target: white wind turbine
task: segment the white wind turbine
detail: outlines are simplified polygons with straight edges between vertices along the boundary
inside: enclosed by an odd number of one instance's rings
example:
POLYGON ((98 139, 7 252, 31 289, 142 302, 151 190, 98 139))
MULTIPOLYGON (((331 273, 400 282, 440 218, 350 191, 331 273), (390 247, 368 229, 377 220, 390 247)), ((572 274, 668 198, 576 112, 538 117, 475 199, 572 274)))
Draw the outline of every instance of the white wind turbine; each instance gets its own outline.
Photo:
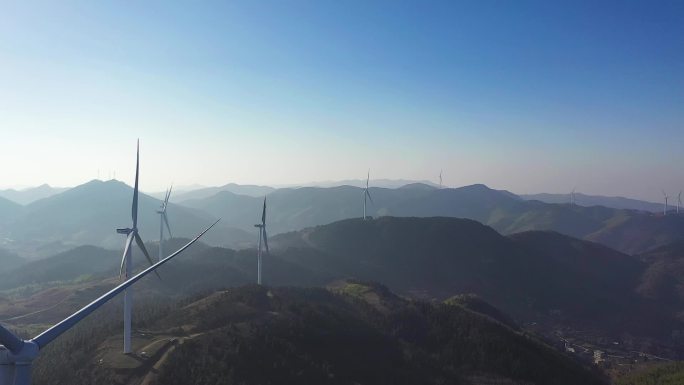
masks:
POLYGON ((575 194, 576 188, 572 188, 574 189, 571 191, 570 198, 571 196, 570 202, 571 206, 572 206, 576 205, 576 201, 575 194))
POLYGON ((668 203, 669 196, 668 196, 664 190, 662 190, 662 191, 664 198, 664 215, 667 215, 668 203))
POLYGON ((166 193, 165 198, 160 208, 157 212, 160 216, 160 228, 159 249, 159 253, 158 260, 161 260, 163 257, 163 246, 162 248, 164 233, 164 226, 165 224, 169 235, 169 239, 173 238, 170 228, 167 215, 167 208, 172 188, 172 186, 166 193))
POLYGON ((367 200, 370 200, 372 204, 373 202, 372 198, 369 192, 369 169, 368 171, 366 187, 364 190, 363 195, 363 219, 366 220, 367 218, 366 212, 367 200))
MULTIPOLYGON (((130 278, 133 274, 132 251, 131 246, 134 240, 147 259, 150 265, 154 264, 147 251, 141 238, 137 227, 138 211, 138 198, 139 192, 138 188, 139 170, 139 142, 138 140, 136 163, 136 169, 132 207, 132 228, 122 228, 116 229, 117 233, 125 234, 127 237, 121 263, 120 272, 120 277, 125 274, 126 279, 130 278)), ((131 330, 132 294, 132 290, 126 290, 124 293, 124 354, 131 353, 131 330)), ((158 273, 155 270, 155 274, 159 277, 158 273)))
POLYGON ((443 185, 442 172, 442 170, 440 170, 439 179, 439 188, 441 189, 443 185))
POLYGON ((42 349, 62 334, 70 329, 83 319, 121 292, 125 290, 142 278, 179 254, 195 242, 219 221, 216 221, 184 246, 172 254, 122 283, 89 304, 30 340, 23 340, 0 325, 0 385, 30 385, 32 364, 42 349))
POLYGON ((259 237, 257 261, 258 263, 257 282, 260 286, 262 283, 262 239, 266 249, 266 253, 269 254, 269 250, 267 238, 266 225, 266 198, 264 198, 262 214, 261 223, 253 225, 259 229, 259 237))

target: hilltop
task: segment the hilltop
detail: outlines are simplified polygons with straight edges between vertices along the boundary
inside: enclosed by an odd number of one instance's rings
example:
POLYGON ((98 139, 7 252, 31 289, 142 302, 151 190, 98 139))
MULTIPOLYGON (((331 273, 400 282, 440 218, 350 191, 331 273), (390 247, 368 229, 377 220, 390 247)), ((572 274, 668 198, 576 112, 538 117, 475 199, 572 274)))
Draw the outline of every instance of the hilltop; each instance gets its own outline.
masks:
MULTIPOLYGON (((510 328, 484 315, 456 305, 405 300, 378 286, 354 282, 339 286, 332 291, 320 289, 275 288, 248 286, 210 294, 186 303, 179 308, 166 307, 145 316, 146 334, 137 338, 136 360, 118 358, 109 341, 89 343, 80 337, 87 330, 82 326, 55 342, 36 363, 35 384, 61 381, 84 384, 99 383, 126 384, 143 382, 153 384, 204 384, 227 383, 257 384, 264 383, 293 384, 338 384, 361 383, 384 384, 498 383, 515 384, 604 384, 601 377, 529 335, 510 328), (372 296, 381 300, 382 307, 365 299, 372 296), (69 354, 60 354, 69 348, 69 354)), ((106 336, 108 327, 106 323, 87 333, 92 337, 106 336)))

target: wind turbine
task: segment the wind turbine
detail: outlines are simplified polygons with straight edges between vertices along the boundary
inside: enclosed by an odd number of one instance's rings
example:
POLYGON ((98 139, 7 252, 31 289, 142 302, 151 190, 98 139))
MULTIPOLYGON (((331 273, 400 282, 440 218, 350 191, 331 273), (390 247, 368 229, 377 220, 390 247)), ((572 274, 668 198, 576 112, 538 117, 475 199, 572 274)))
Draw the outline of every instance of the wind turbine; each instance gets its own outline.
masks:
POLYGON ((0 385, 30 385, 32 364, 42 349, 62 334, 121 292, 125 290, 142 278, 182 252, 195 242, 219 221, 216 221, 184 246, 172 254, 122 283, 89 304, 30 340, 23 340, 5 328, 0 325, 0 385))
POLYGON ((369 169, 368 171, 366 187, 363 194, 364 198, 363 203, 363 218, 365 221, 367 217, 366 213, 367 199, 368 199, 373 203, 372 197, 371 196, 369 192, 369 169))
POLYGON ((442 170, 440 170, 439 179, 439 188, 441 189, 443 184, 442 181, 443 183, 442 176, 442 170))
MULTIPOLYGON (((147 259, 150 265, 154 264, 147 251, 141 238, 137 227, 138 211, 138 197, 139 193, 138 189, 139 171, 139 140, 137 146, 136 169, 133 198, 132 203, 132 228, 122 228, 116 229, 116 232, 127 236, 120 269, 120 279, 124 272, 125 268, 125 278, 128 279, 133 275, 132 250, 131 246, 134 240, 147 259)), ((131 354, 131 328, 132 290, 126 290, 124 293, 124 354, 131 354)), ((158 273, 155 270, 155 274, 159 277, 158 273)))
POLYGON ((678 197, 677 208, 676 213, 679 214, 679 210, 682 203, 681 199, 682 191, 680 191, 678 195, 678 197))
POLYGON ((165 198, 160 208, 157 212, 160 216, 160 231, 159 248, 159 252, 158 261, 163 258, 163 246, 162 248, 163 239, 164 233, 163 235, 164 226, 165 224, 169 235, 169 239, 173 238, 170 228, 166 211, 167 211, 168 202, 171 194, 172 186, 166 193, 165 198))
POLYGON ((669 197, 663 189, 662 191, 664 198, 664 215, 667 215, 668 203, 668 199, 669 197))
POLYGON ((257 282, 260 286, 262 283, 262 239, 266 249, 266 253, 269 254, 269 250, 267 238, 266 225, 266 198, 264 198, 263 206, 261 223, 253 225, 259 229, 259 237, 257 261, 258 263, 257 282))
POLYGON ((572 206, 576 205, 575 193, 576 189, 577 188, 573 188, 570 195, 571 199, 570 201, 571 205, 572 206))

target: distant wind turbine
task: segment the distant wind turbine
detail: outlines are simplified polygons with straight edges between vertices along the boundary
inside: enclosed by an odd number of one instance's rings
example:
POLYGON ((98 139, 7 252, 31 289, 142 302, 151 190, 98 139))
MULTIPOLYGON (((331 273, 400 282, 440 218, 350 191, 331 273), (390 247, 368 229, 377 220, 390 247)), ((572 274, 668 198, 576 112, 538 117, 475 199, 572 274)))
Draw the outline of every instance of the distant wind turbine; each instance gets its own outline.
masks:
POLYGON ((89 304, 30 340, 23 340, 0 325, 0 385, 31 385, 32 364, 42 349, 62 334, 70 329, 83 319, 121 292, 125 290, 142 278, 182 252, 195 242, 219 221, 216 221, 184 246, 172 254, 122 283, 89 304))
POLYGON ((373 202, 372 198, 369 192, 369 169, 368 171, 366 187, 364 190, 363 197, 364 195, 363 204, 363 219, 366 220, 367 218, 366 212, 367 210, 367 200, 370 200, 372 204, 373 202))
POLYGON ((576 199, 575 194, 576 188, 573 188, 570 195, 570 202, 571 206, 575 206, 576 204, 576 199))
POLYGON ((662 190, 662 191, 664 198, 664 215, 667 215, 668 203, 669 196, 668 196, 664 190, 662 190))
POLYGON ((161 260, 163 257, 163 246, 162 248, 164 233, 164 226, 165 224, 169 235, 169 239, 173 238, 170 228, 167 215, 167 209, 168 203, 172 189, 172 185, 167 191, 163 202, 160 208, 157 212, 160 216, 160 232, 159 249, 159 253, 158 260, 161 260))
POLYGON ((269 254, 269 250, 267 238, 266 225, 266 198, 264 198, 262 214, 261 223, 253 225, 259 229, 259 238, 257 260, 258 264, 257 278, 257 282, 260 286, 262 283, 262 239, 266 249, 266 253, 269 254))
MULTIPOLYGON (((131 246, 134 240, 147 259, 150 265, 154 264, 147 251, 141 238, 137 227, 138 213, 138 199, 139 191, 138 187, 139 173, 139 140, 137 145, 136 170, 132 206, 132 228, 120 228, 116 230, 118 234, 123 234, 127 236, 120 269, 120 279, 124 272, 125 267, 125 278, 128 279, 133 275, 132 250, 131 246)), ((124 293, 124 354, 131 353, 131 326, 132 290, 126 290, 124 293)), ((155 274, 159 277, 158 273, 155 270, 155 274)))
POLYGON ((441 189, 443 185, 442 172, 442 170, 440 170, 439 179, 439 188, 441 189))
POLYGON ((681 199, 682 191, 680 191, 678 195, 678 197, 677 208, 676 213, 679 214, 680 207, 682 202, 681 199))

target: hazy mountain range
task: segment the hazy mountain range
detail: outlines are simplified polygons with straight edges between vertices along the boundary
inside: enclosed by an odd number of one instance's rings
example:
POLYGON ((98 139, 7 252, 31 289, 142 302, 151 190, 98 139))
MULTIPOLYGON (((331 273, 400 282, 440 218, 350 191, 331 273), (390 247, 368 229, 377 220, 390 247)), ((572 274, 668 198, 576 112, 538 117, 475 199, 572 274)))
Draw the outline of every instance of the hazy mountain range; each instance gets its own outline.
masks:
MULTIPOLYGON (((583 206, 603 206, 612 208, 638 210, 654 212, 663 212, 664 207, 664 203, 657 203, 622 197, 612 197, 593 195, 587 195, 580 193, 575 193, 575 204, 583 206)), ((557 194, 542 193, 538 194, 521 194, 520 197, 527 200, 536 200, 548 203, 565 204, 570 202, 570 194, 557 194)), ((669 208, 672 209, 674 205, 669 208)))
POLYGON ((5 198, 0 198, 0 223, 6 223, 10 221, 18 215, 19 215, 22 210, 22 206, 19 204, 9 200, 5 198))
MULTIPOLYGON (((309 187, 320 187, 324 188, 333 187, 344 186, 365 187, 367 180, 365 179, 347 179, 349 180, 327 181, 319 181, 300 184, 281 186, 279 187, 286 188, 309 187)), ((393 189, 412 184, 425 184, 434 187, 439 187, 439 185, 427 180, 388 179, 370 179, 369 184, 374 187, 387 188, 393 189)))
POLYGON ((0 197, 4 198, 19 204, 24 205, 31 203, 40 199, 46 198, 64 191, 68 190, 68 188, 58 188, 52 187, 47 184, 44 184, 40 186, 16 190, 17 189, 12 189, 0 190, 0 197))
MULTIPOLYGON (((95 180, 49 197, 31 203, 25 206, 11 207, 13 215, 0 225, 0 239, 4 241, 0 247, 11 249, 28 256, 44 256, 79 245, 95 245, 110 248, 120 248, 123 243, 123 237, 115 232, 116 228, 129 227, 131 223, 131 212, 132 188, 120 182, 112 180, 105 182, 95 180)), ((189 237, 197 233, 217 219, 213 215, 186 207, 169 204, 169 220, 175 236, 189 237)), ((143 238, 148 241, 159 239, 159 215, 155 212, 161 205, 160 201, 144 194, 140 194, 139 203, 139 226, 143 238)), ((224 222, 218 224, 217 231, 207 235, 205 241, 215 245, 229 244, 234 246, 251 240, 251 236, 243 230, 232 228, 224 222)))
MULTIPOLYGON (((534 230, 550 230, 577 237, 602 243, 621 251, 629 253, 637 253, 684 238, 684 216, 658 214, 634 210, 616 209, 600 206, 587 207, 567 204, 549 204, 538 201, 527 201, 510 192, 491 189, 483 185, 439 189, 425 184, 411 184, 396 189, 374 188, 369 189, 374 201, 368 203, 368 214, 375 217, 384 216, 424 217, 443 216, 472 219, 492 227, 503 234, 534 230)), ((267 195, 269 230, 274 234, 361 216, 362 210, 363 188, 349 186, 326 188, 307 187, 278 189, 267 195)), ((263 198, 251 197, 223 191, 207 198, 184 201, 183 205, 225 218, 231 225, 248 231, 258 219, 263 198)))
POLYGON ((171 196, 171 200, 175 202, 181 202, 194 199, 200 199, 209 197, 223 191, 231 192, 235 194, 256 197, 262 197, 270 193, 276 189, 267 186, 247 185, 241 185, 230 183, 223 186, 202 188, 176 194, 171 196))
MULTIPOLYGON (((427 217, 440 216, 472 219, 490 226, 504 235, 535 230, 551 230, 578 238, 599 242, 625 253, 634 254, 684 239, 684 216, 605 207, 547 203, 525 200, 508 191, 494 190, 482 185, 438 189, 430 185, 415 183, 392 189, 375 187, 370 189, 373 200, 368 202, 369 216, 427 217)), ((239 186, 230 184, 222 187, 194 190, 178 196, 179 203, 171 203, 168 209, 169 219, 175 236, 190 237, 217 218, 222 218, 217 228, 204 239, 211 245, 223 245, 235 248, 249 247, 256 242, 257 234, 253 226, 259 219, 264 198, 261 194, 267 194, 267 224, 271 235, 362 216, 363 189, 354 186, 285 188, 275 189, 258 186, 239 186), (237 194, 228 190, 243 191, 257 196, 237 194), (179 201, 183 196, 198 196, 203 197, 179 201)), ((22 206, 0 197, 0 246, 23 256, 36 257, 51 255, 78 245, 93 245, 116 249, 121 247, 122 239, 114 229, 129 226, 132 189, 121 182, 113 180, 105 182, 95 180, 22 206)), ((143 193, 140 199, 140 226, 144 239, 151 241, 158 239, 159 217, 156 211, 162 202, 143 193)))
MULTIPOLYGON (((221 186, 205 186, 197 184, 180 186, 175 186, 170 200, 180 202, 187 200, 207 198, 221 191, 227 191, 236 194, 257 197, 262 197, 280 188, 319 187, 325 188, 342 186, 365 187, 366 180, 359 179, 351 180, 329 181, 314 182, 273 187, 261 185, 243 185, 231 183, 221 186)), ((630 209, 657 212, 661 212, 663 208, 662 202, 652 202, 622 197, 614 197, 576 193, 576 204, 583 206, 602 206, 621 209, 630 209)), ((22 205, 68 190, 70 188, 57 188, 44 184, 39 186, 21 189, 12 189, 0 190, 0 197, 22 205)), ((424 180, 384 179, 372 179, 369 184, 374 187, 394 189, 414 184, 419 184, 439 188, 439 184, 424 180)), ((536 200, 548 203, 555 203, 559 204, 570 203, 570 194, 536 193, 538 194, 517 194, 521 198, 527 200, 536 200)), ((162 199, 165 195, 165 191, 147 193, 152 197, 162 199)), ((671 206, 675 208, 676 202, 672 201, 671 206)))

